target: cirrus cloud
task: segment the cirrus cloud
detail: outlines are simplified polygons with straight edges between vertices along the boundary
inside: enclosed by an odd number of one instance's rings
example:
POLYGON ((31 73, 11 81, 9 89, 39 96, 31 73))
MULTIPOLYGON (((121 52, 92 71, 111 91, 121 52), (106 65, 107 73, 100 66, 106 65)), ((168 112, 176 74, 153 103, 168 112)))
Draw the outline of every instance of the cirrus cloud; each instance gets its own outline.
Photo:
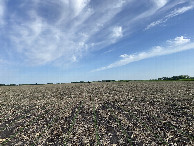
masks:
POLYGON ((4 19, 3 16, 4 18, 5 8, 6 10, 5 5, 5 0, 1 0, 0 3, 0 28, 2 24, 3 26, 4 24, 4 19))
POLYGON ((182 36, 178 37, 174 38, 176 39, 171 40, 167 40, 167 44, 168 43, 171 45, 176 46, 185 44, 190 42, 190 39, 186 38, 182 36))
POLYGON ((187 6, 180 8, 174 10, 170 12, 171 13, 167 15, 163 18, 153 22, 148 25, 145 29, 146 30, 147 30, 160 24, 167 22, 169 19, 182 14, 188 11, 193 9, 194 7, 193 5, 188 5, 190 6, 187 6))
POLYGON ((122 27, 120 26, 116 26, 118 27, 114 27, 113 30, 112 37, 115 38, 122 37, 123 33, 122 31, 122 27))
MULTIPOLYGON (((5 21, 7 25, 1 27, 0 29, 1 34, 0 39, 2 40, 6 39, 9 43, 10 47, 2 48, 13 54, 15 62, 20 63, 36 65, 55 64, 61 62, 61 64, 70 64, 74 62, 78 62, 84 56, 90 53, 107 47, 117 42, 124 37, 128 36, 135 31, 139 23, 146 18, 151 18, 162 8, 167 6, 170 0, 149 0, 147 6, 140 12, 132 12, 132 9, 127 9, 137 3, 133 0, 107 0, 101 0, 97 1, 89 0, 59 0, 55 1, 45 0, 44 1, 38 0, 22 0, 18 3, 5 3, 1 0, 0 3, 0 23, 5 21), (130 17, 127 15, 123 16, 124 18, 119 17, 124 13, 128 14, 133 13, 130 17), (10 10, 4 13, 5 9, 10 10)), ((192 8, 183 8, 180 10, 178 9, 169 15, 168 16, 169 18, 187 11, 192 8)), ((144 6, 145 2, 142 1, 139 5, 144 6)), ((165 12, 169 10, 170 9, 166 9, 165 12)))
MULTIPOLYGON (((87 52, 93 50, 88 50, 89 47, 95 50, 95 44, 101 43, 100 41, 92 40, 97 35, 101 34, 100 30, 101 31, 106 23, 107 23, 117 15, 122 9, 123 4, 126 3, 126 4, 130 2, 129 0, 114 0, 108 5, 104 5, 100 3, 100 6, 92 5, 90 0, 67 0, 51 1, 47 0, 43 1, 37 0, 35 1, 29 0, 29 2, 21 1, 24 2, 20 5, 20 9, 23 10, 25 15, 22 15, 18 12, 12 13, 8 22, 9 25, 3 29, 7 29, 4 35, 10 40, 13 49, 24 62, 35 65, 42 65, 54 62, 58 62, 61 61, 65 63, 69 63, 76 62, 87 52), (100 8, 104 9, 108 13, 102 13, 100 8)), ((122 37, 122 26, 113 28, 114 37, 122 37)), ((107 41, 107 43, 103 44, 102 47, 108 45, 112 43, 107 41)), ((106 31, 107 36, 113 34, 107 30, 106 31)), ((110 24, 110 28, 112 26, 114 24, 110 24)))
POLYGON ((192 49, 194 49, 194 42, 190 42, 190 39, 188 39, 182 36, 178 37, 174 38, 176 39, 171 40, 167 40, 167 45, 165 46, 156 46, 149 50, 149 51, 137 53, 138 54, 130 54, 132 55, 124 54, 120 55, 121 59, 107 66, 106 66, 92 70, 92 72, 101 71, 109 69, 126 65, 130 63, 138 61, 149 58, 159 56, 171 54, 187 50, 192 49), (169 44, 170 42, 170 46, 169 44))

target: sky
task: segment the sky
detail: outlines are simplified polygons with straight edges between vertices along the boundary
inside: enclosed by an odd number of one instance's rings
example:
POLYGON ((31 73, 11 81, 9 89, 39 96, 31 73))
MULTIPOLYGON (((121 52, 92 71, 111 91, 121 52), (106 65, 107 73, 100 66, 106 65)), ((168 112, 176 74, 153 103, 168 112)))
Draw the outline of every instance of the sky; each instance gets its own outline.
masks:
POLYGON ((165 76, 170 77, 176 75, 185 75, 194 76, 194 15, 194 0, 96 0, 0 0, 0 83, 8 84, 13 83, 17 84, 28 83, 66 83, 76 81, 93 81, 109 79, 114 80, 137 80, 154 79, 165 76))

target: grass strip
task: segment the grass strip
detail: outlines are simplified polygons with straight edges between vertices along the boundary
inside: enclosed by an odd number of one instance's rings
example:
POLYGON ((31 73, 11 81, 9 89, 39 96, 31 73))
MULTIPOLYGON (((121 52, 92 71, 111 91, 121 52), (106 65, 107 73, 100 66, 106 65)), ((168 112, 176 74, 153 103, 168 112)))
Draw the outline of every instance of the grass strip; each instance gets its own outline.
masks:
POLYGON ((99 137, 98 128, 96 114, 94 104, 93 105, 93 113, 94 119, 95 129, 96 137, 97 145, 100 145, 100 141, 99 137))
MULTIPOLYGON (((168 145, 168 143, 163 139, 165 138, 163 138, 158 134, 153 133, 154 136, 159 139, 159 141, 166 145, 168 145)), ((152 132, 152 129, 144 122, 142 122, 143 126, 149 131, 152 132)))
MULTIPOLYGON (((187 134, 183 131, 174 126, 175 125, 170 124, 169 126, 174 129, 178 131, 179 133, 184 135, 188 137, 190 138, 188 139, 194 140, 194 137, 191 136, 187 134)), ((162 123, 164 122, 157 117, 153 115, 154 119, 155 118, 162 123)), ((170 123, 172 122, 168 121, 166 122, 170 122, 170 123)))
POLYGON ((79 112, 82 105, 82 103, 81 101, 79 108, 78 106, 78 110, 75 114, 71 125, 70 124, 70 128, 67 135, 68 135, 67 138, 64 139, 64 146, 68 145, 67 144, 67 140, 68 140, 71 133, 75 124, 76 120, 77 117, 79 112))
MULTIPOLYGON (((48 127, 52 127, 52 126, 57 120, 57 118, 52 119, 51 121, 45 129, 37 136, 36 140, 37 141, 33 143, 36 145, 40 144, 38 142, 41 137, 42 136, 47 132, 45 131, 51 129, 48 127)), ((34 120, 36 120, 36 121, 40 119, 42 115, 46 114, 46 116, 49 112, 49 110, 45 110, 43 114, 38 116, 38 118, 34 120)), ((46 105, 49 105, 49 103, 46 103, 46 105)), ((53 113, 51 112, 50 112, 51 114, 53 113)), ((31 121, 31 123, 32 123, 32 122, 31 121)))
POLYGON ((20 130, 17 132, 13 135, 12 135, 8 138, 6 138, 6 141, 2 142, 3 146, 5 144, 8 144, 6 143, 12 140, 10 139, 14 139, 12 138, 17 137, 15 136, 24 130, 24 128, 22 127, 18 129, 20 130))
MULTIPOLYGON (((49 127, 55 123, 56 119, 55 117, 54 120, 51 121, 51 125, 50 123, 46 129, 45 129, 40 133, 36 139, 36 143, 37 143, 36 145, 38 145, 38 141, 39 141, 40 137, 43 136, 44 132, 45 133, 47 132, 45 131, 50 129, 48 128, 49 127)), ((46 114, 47 114, 47 113, 46 112, 46 114)), ((39 117, 39 119, 40 119, 40 118, 39 117)))
MULTIPOLYGON (((10 140, 14 138, 18 135, 17 134, 21 133, 24 129, 24 127, 20 127, 22 128, 19 128, 19 131, 12 135, 10 135, 10 137, 6 139, 7 140, 2 143, 2 144, 6 144, 8 141, 12 141, 10 140)), ((30 121, 29 124, 33 123, 35 121, 39 120, 43 114, 46 114, 44 113, 42 114, 37 116, 36 119, 30 121)), ((24 115, 22 116, 17 120, 23 119, 27 116, 26 115, 24 115)), ((16 123, 12 123, 11 126, 12 126, 16 123)), ((45 110, 47 114, 48 111, 49 110, 45 110)), ((5 127, 3 131, 6 129, 5 127)))
MULTIPOLYGON (((176 130, 180 133, 178 134, 182 134, 187 137, 191 140, 193 141, 194 139, 194 137, 191 136, 184 132, 183 130, 179 129, 173 125, 172 124, 168 125, 175 130, 176 130)), ((163 121, 154 115, 152 115, 153 117, 162 123, 163 123, 163 121)), ((124 109, 125 113, 126 112, 128 111, 124 109)), ((180 81, 182 80, 178 80, 176 81, 180 81)), ((172 122, 168 121, 166 122, 170 122, 170 123, 172 122)), ((179 106, 181 105, 179 104, 178 104, 179 106)), ((194 80, 193 78, 192 80, 194 80)), ((123 109, 122 107, 121 109, 123 109)))
MULTIPOLYGON (((14 119, 11 123, 9 126, 14 126, 12 125, 16 123, 14 122, 13 121, 24 119, 27 115, 22 115, 25 114, 26 111, 27 113, 34 110, 35 108, 35 106, 31 106, 31 108, 30 106, 28 110, 26 109, 23 111, 21 113, 21 117, 20 115, 19 118, 14 119)), ((3 131, 8 127, 4 127, 6 128, 1 128, 0 130, 3 131)), ((16 112, 19 113, 20 113, 20 112, 16 112)))
MULTIPOLYGON (((183 131, 174 126, 175 125, 170 124, 169 126, 175 130, 176 130, 180 133, 178 134, 182 134, 189 138, 189 139, 194 140, 194 137, 191 136, 187 134, 183 131)), ((163 121, 154 115, 151 116, 154 117, 154 118, 162 123, 163 123, 163 121)), ((120 108, 126 112, 129 112, 124 108, 120 108)), ((166 140, 165 142, 164 140, 165 144, 167 144, 166 140)), ((132 115, 134 117, 137 119, 136 117, 132 115)), ((168 121, 166 122, 170 122, 170 123, 172 122, 168 121)), ((130 115, 131 115, 131 114, 130 113, 130 115)), ((161 140, 161 137, 160 138, 161 140)))
MULTIPOLYGON (((143 125, 148 131, 152 132, 152 130, 148 125, 146 122, 142 121, 139 120, 135 115, 129 114, 127 110, 123 108, 119 107, 124 111, 126 112, 131 116, 133 117, 131 118, 136 118, 134 119, 138 120, 138 123, 139 121, 142 125, 143 123, 143 125)), ((154 136, 159 139, 159 141, 166 145, 168 145, 168 143, 163 139, 165 138, 163 138, 158 134, 153 133, 154 136)))
POLYGON ((118 119, 111 108, 109 107, 111 106, 105 105, 107 108, 108 109, 109 109, 112 115, 115 119, 118 124, 119 124, 119 128, 121 129, 123 134, 127 137, 127 140, 131 146, 134 146, 132 144, 132 140, 131 139, 127 133, 126 130, 125 131, 121 124, 121 120, 118 119))

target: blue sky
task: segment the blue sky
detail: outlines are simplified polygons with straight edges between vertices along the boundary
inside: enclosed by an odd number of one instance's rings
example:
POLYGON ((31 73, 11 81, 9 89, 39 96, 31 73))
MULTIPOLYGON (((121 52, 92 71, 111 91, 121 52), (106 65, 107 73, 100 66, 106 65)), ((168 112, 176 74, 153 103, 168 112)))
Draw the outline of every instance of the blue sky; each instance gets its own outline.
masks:
POLYGON ((183 74, 194 76, 194 27, 194 0, 139 0, 138 2, 135 0, 41 0, 0 0, 0 83, 17 83, 44 83, 51 82, 56 83, 76 81, 88 81, 108 79, 122 80, 123 79, 151 79, 166 76, 180 75, 183 74))

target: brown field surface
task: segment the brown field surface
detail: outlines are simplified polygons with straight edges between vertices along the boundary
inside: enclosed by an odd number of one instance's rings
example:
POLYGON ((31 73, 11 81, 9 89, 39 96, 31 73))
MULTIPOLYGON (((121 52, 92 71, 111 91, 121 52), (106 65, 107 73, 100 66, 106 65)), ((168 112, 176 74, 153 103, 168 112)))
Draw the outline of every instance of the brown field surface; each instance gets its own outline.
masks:
POLYGON ((48 85, 4 87, 0 87, 0 145, 115 145, 190 145, 194 145, 194 82, 190 81, 169 81, 165 82, 137 81, 133 81, 126 83, 121 83, 117 82, 111 83, 94 83, 48 85))

